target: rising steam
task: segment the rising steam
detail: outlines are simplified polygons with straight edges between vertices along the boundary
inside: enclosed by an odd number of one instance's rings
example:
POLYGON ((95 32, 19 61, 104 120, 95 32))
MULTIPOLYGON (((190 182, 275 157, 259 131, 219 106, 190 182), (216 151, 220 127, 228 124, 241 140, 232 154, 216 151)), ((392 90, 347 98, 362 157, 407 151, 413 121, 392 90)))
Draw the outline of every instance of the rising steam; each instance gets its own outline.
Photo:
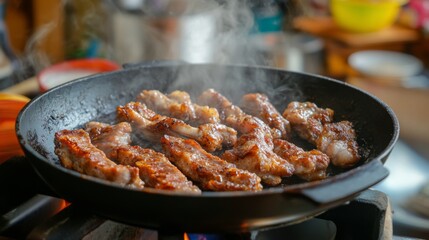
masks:
MULTIPOLYGON (((248 66, 265 65, 272 65, 273 57, 268 57, 262 53, 255 44, 256 35, 251 32, 255 26, 254 13, 251 6, 254 1, 246 0, 160 0, 156 1, 150 0, 143 1, 137 14, 126 13, 116 5, 110 4, 113 0, 102 2, 102 10, 110 13, 100 13, 100 7, 92 1, 79 1, 86 4, 85 14, 78 19, 72 16, 67 19, 69 26, 66 30, 69 37, 82 36, 82 32, 86 31, 85 37, 99 39, 104 47, 103 56, 122 64, 156 59, 163 60, 176 60, 188 63, 206 63, 244 65, 248 66), (110 29, 112 33, 107 33, 100 29, 110 29)), ((246 84, 233 83, 238 79, 251 79, 252 84, 258 86, 265 86, 266 92, 276 92, 275 86, 270 86, 265 71, 253 72, 251 76, 243 70, 237 70, 232 75, 222 71, 208 73, 202 67, 201 70, 191 71, 184 70, 179 73, 175 84, 170 86, 170 91, 198 83, 198 89, 208 86, 214 86, 218 90, 231 96, 246 92, 246 84), (228 83, 217 84, 218 80, 227 77, 231 79, 228 83)), ((27 62, 32 65, 37 72, 51 63, 46 54, 37 50, 37 46, 58 23, 49 23, 33 35, 27 46, 26 51, 27 62)), ((62 0, 65 9, 72 4, 72 0, 62 0)), ((66 45, 66 48, 75 47, 66 45)))

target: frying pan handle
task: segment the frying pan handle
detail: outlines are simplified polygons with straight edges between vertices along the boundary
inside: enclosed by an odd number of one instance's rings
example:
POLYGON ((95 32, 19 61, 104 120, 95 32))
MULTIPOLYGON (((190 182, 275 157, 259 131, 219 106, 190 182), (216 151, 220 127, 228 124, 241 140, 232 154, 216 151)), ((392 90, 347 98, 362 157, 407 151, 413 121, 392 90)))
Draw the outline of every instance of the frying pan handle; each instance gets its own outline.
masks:
POLYGON ((366 164, 355 169, 350 172, 346 173, 338 179, 333 182, 329 182, 318 186, 313 188, 309 188, 301 190, 301 194, 305 196, 318 203, 328 203, 339 200, 360 192, 374 185, 382 180, 388 176, 389 172, 383 165, 380 160, 374 160, 366 164))
POLYGON ((150 61, 145 61, 137 63, 126 63, 121 66, 125 69, 139 67, 143 67, 150 68, 148 67, 167 66, 176 66, 186 64, 187 62, 180 60, 152 60, 150 61))

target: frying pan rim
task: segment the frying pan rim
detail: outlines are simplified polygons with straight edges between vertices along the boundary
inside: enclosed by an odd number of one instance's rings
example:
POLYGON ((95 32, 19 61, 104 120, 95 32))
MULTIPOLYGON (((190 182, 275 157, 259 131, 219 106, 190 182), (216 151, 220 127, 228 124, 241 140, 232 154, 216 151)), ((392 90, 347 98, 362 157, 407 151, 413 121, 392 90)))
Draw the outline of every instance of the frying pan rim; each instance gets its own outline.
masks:
MULTIPOLYGON (((207 197, 211 198, 222 197, 245 197, 259 195, 266 195, 280 193, 290 193, 297 189, 309 189, 334 182, 353 174, 359 171, 366 166, 368 162, 331 177, 322 180, 295 184, 288 186, 264 188, 263 190, 254 192, 245 191, 223 192, 210 192, 204 191, 200 194, 193 194, 182 192, 146 188, 142 190, 128 188, 112 182, 94 177, 82 174, 53 163, 47 158, 42 155, 33 148, 25 144, 26 138, 21 134, 20 127, 20 122, 32 105, 44 98, 49 94, 53 94, 59 89, 64 88, 70 85, 75 85, 89 80, 93 78, 99 78, 107 75, 118 74, 126 72, 131 69, 142 68, 159 68, 175 66, 179 66, 179 63, 174 65, 136 66, 105 73, 96 74, 84 77, 59 85, 36 97, 25 105, 18 115, 16 122, 15 130, 20 144, 24 151, 30 154, 30 159, 36 158, 36 161, 41 161, 49 166, 61 171, 66 174, 70 174, 74 177, 104 185, 106 187, 111 187, 126 191, 131 191, 170 196, 181 197, 207 197)), ((364 94, 373 99, 373 101, 381 105, 387 112, 391 119, 395 129, 394 134, 385 149, 373 159, 367 159, 370 161, 380 161, 390 153, 399 137, 399 121, 391 108, 377 97, 365 91, 345 82, 325 76, 316 74, 293 71, 263 66, 252 66, 237 64, 230 64, 226 65, 207 63, 201 64, 185 64, 188 65, 203 66, 232 67, 255 68, 267 70, 281 71, 281 72, 313 77, 344 85, 364 94)))

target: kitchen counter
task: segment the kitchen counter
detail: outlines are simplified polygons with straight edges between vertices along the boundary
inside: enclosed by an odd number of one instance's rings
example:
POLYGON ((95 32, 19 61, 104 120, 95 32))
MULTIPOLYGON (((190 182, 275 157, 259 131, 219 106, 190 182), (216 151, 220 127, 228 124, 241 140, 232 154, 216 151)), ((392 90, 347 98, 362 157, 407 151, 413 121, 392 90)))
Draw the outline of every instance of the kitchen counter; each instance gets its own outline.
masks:
POLYGON ((424 185, 428 183, 429 179, 429 155, 421 154, 417 152, 415 146, 401 139, 399 139, 385 165, 391 174, 384 180, 373 188, 387 194, 391 202, 393 210, 393 225, 394 234, 396 235, 429 239, 429 217, 425 217, 412 211, 408 206, 408 201, 418 193, 424 185))

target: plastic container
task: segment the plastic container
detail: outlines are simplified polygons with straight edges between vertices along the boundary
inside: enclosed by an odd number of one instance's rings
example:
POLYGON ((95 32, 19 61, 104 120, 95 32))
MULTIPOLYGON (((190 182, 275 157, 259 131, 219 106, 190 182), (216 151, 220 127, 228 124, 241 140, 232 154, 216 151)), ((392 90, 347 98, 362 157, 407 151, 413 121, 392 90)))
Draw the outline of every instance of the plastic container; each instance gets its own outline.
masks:
POLYGON ((333 19, 339 27, 347 31, 354 32, 372 32, 384 29, 392 25, 396 20, 400 10, 401 6, 407 2, 407 0, 331 0, 331 11, 333 19))

